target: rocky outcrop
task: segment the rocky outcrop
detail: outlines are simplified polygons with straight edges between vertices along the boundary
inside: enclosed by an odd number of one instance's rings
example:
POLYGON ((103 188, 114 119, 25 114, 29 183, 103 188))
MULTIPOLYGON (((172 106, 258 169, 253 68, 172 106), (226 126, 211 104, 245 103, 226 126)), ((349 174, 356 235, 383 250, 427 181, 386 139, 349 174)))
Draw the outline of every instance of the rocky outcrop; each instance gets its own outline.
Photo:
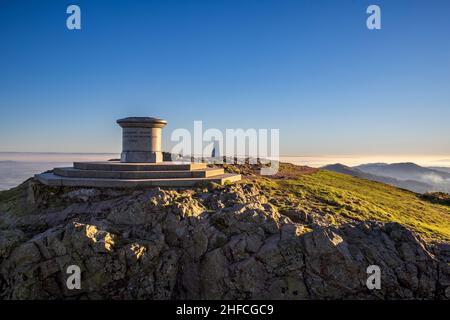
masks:
POLYGON ((281 210, 270 201, 270 197, 254 182, 202 189, 180 190, 155 189, 130 191, 99 189, 49 189, 30 179, 21 189, 21 201, 28 204, 21 210, 13 206, 13 202, 0 207, 0 297, 4 299, 288 299, 450 299, 450 245, 446 243, 425 243, 409 230, 397 223, 342 221, 338 223, 325 214, 297 209, 281 210), (365 284, 368 277, 366 270, 369 265, 378 265, 381 270, 381 290, 369 290, 365 284), (71 264, 81 268, 81 289, 69 290, 66 285, 67 269, 71 264))

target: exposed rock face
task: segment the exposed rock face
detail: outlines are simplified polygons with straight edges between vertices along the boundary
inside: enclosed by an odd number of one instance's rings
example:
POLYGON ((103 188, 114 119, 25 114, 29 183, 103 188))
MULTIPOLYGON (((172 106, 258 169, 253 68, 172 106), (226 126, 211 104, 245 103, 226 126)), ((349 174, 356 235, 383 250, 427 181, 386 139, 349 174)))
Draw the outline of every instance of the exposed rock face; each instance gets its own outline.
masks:
POLYGON ((126 191, 84 189, 66 190, 54 195, 60 202, 55 206, 48 205, 52 198, 50 191, 30 179, 25 186, 24 209, 19 212, 3 207, 0 217, 0 297, 4 299, 49 299, 53 298, 124 299, 337 299, 346 298, 369 299, 403 299, 407 298, 450 299, 450 247, 449 243, 425 244, 410 231, 399 224, 368 221, 333 225, 326 216, 315 212, 291 211, 280 213, 254 182, 209 189, 183 190, 179 191, 156 189, 141 191, 126 191), (78 265, 82 269, 81 290, 68 290, 66 285, 67 269, 71 265, 78 265), (377 264, 381 269, 381 290, 368 290, 366 267, 377 264))

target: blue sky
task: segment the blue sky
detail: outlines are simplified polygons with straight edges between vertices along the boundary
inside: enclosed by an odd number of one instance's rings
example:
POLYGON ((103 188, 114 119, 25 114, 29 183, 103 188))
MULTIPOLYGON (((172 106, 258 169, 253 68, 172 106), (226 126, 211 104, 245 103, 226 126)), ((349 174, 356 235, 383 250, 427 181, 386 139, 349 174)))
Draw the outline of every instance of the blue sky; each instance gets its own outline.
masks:
POLYGON ((181 127, 192 128, 193 120, 202 120, 206 128, 280 128, 281 154, 290 155, 354 154, 450 154, 450 0, 392 1, 365 0, 271 1, 266 0, 154 1, 49 1, 1 0, 0 8, 0 151, 77 152, 121 152, 121 130, 115 123, 116 119, 132 115, 161 117, 169 121, 164 141, 167 147, 170 130, 181 127), (382 9, 382 30, 371 31, 366 28, 366 7, 377 3, 382 9), (79 4, 82 14, 82 30, 71 31, 66 28, 66 7, 71 4, 79 4))

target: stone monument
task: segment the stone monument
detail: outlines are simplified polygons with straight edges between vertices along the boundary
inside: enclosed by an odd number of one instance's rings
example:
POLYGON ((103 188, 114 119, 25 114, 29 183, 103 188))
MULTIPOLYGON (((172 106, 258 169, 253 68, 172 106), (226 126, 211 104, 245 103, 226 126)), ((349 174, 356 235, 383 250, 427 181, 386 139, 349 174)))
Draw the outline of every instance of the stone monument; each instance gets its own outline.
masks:
POLYGON ((123 128, 121 162, 132 163, 158 163, 163 161, 162 151, 161 150, 161 141, 162 129, 167 123, 165 120, 147 117, 131 117, 117 120, 117 123, 123 128))
POLYGON ((112 188, 135 188, 156 186, 169 187, 190 187, 212 182, 220 184, 238 181, 242 178, 239 174, 225 173, 223 168, 208 167, 206 163, 176 162, 163 161, 161 144, 162 128, 168 123, 164 120, 148 117, 131 117, 117 120, 117 122, 123 129, 121 161, 85 162, 74 162, 73 167, 54 168, 52 172, 45 172, 34 176, 42 183, 52 186, 89 187, 112 188))

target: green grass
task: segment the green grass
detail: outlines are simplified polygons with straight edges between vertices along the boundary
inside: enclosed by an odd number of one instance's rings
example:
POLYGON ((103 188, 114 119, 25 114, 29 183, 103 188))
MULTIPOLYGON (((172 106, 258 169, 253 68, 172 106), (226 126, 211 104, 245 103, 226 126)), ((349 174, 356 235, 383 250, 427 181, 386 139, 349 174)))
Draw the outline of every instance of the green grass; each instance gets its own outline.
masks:
POLYGON ((418 232, 427 239, 450 240, 450 207, 428 201, 419 195, 412 192, 400 189, 383 184, 319 169, 316 173, 299 175, 294 178, 290 177, 288 179, 270 180, 265 179, 263 183, 270 189, 273 195, 282 192, 285 198, 293 196, 298 200, 299 205, 308 210, 314 210, 357 220, 371 220, 397 222, 418 232))

